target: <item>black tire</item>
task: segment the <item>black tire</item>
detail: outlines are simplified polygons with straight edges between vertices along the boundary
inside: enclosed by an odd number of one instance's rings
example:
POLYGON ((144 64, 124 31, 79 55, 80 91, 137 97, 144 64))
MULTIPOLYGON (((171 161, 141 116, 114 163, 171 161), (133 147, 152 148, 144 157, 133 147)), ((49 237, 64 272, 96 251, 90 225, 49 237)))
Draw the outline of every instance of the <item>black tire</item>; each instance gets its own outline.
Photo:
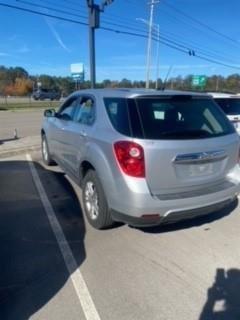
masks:
POLYGON ((45 134, 42 135, 41 147, 42 155, 42 159, 44 163, 45 164, 49 166, 54 165, 55 163, 51 157, 50 152, 49 154, 49 149, 47 141, 45 134))
POLYGON ((95 171, 93 170, 89 170, 85 176, 82 183, 82 200, 85 214, 90 225, 97 229, 105 229, 108 227, 112 226, 114 222, 113 222, 112 218, 103 189, 100 181, 95 171), (95 217, 93 217, 93 213, 89 209, 89 203, 91 200, 88 201, 87 193, 89 190, 89 184, 92 185, 97 196, 97 200, 98 214, 95 214, 95 217))

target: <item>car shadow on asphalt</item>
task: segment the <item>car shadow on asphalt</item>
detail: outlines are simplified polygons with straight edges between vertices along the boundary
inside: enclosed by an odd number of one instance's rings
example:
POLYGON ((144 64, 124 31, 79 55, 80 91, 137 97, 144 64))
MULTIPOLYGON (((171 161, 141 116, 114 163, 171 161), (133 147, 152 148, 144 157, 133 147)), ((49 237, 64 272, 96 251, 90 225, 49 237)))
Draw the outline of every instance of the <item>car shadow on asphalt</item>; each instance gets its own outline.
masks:
POLYGON ((239 297, 240 279, 240 269, 233 269, 225 270, 222 268, 218 268, 216 272, 215 280, 212 286, 208 290, 207 295, 207 299, 205 304, 200 315, 199 320, 240 320, 240 301, 239 297))
MULTIPOLYGON (((231 214, 234 209, 238 206, 238 199, 234 199, 229 205, 222 209, 207 215, 196 218, 186 220, 169 224, 164 224, 152 227, 144 228, 135 228, 143 232, 156 234, 157 233, 165 233, 178 231, 183 229, 187 229, 201 226, 206 224, 210 224, 231 214)), ((206 227, 206 232, 208 229, 208 227, 206 227)))
MULTIPOLYGON (((66 284, 70 276, 65 264, 56 239, 52 230, 32 179, 28 161, 0 161, 0 269, 0 320, 23 320, 28 319, 39 310, 49 303, 66 284)), ((34 163, 41 181, 58 219, 68 243, 71 248, 78 267, 82 264, 86 257, 84 242, 85 232, 85 225, 79 200, 72 186, 62 173, 51 172, 37 163, 34 163)), ((66 309, 69 301, 65 301, 66 309)), ((71 282, 67 284, 71 287, 71 282)))

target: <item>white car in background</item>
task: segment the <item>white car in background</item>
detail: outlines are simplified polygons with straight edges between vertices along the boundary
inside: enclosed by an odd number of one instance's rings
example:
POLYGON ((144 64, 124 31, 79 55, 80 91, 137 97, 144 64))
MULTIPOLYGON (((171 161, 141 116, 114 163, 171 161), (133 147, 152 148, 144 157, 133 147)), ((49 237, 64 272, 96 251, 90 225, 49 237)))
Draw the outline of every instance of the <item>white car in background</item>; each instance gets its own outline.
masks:
POLYGON ((240 135, 240 95, 223 93, 210 93, 208 94, 212 95, 215 101, 221 108, 225 113, 234 126, 239 135, 240 135))

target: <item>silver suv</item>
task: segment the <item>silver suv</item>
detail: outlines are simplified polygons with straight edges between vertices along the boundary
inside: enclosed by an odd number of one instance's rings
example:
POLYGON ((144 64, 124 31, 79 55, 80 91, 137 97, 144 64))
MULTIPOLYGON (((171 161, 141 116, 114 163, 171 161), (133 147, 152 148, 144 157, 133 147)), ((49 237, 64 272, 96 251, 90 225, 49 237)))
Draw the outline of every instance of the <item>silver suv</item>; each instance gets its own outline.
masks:
POLYGON ((82 187, 82 198, 85 214, 91 225, 98 229, 105 228, 115 221, 121 221, 137 226, 148 226, 172 222, 210 213, 224 207, 236 197, 240 189, 238 177, 239 138, 234 128, 220 109, 208 95, 169 91, 114 89, 77 91, 65 100, 58 112, 47 109, 41 132, 43 161, 48 165, 55 162, 74 180, 82 187))

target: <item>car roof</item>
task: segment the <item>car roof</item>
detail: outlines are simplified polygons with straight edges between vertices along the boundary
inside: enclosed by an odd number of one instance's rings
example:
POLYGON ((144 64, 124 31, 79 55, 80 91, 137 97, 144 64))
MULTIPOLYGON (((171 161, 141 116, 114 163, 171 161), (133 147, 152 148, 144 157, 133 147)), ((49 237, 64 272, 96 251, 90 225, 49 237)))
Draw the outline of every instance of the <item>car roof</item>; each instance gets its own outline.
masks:
POLYGON ((210 95, 214 98, 235 98, 239 97, 238 95, 231 93, 215 92, 208 92, 209 96, 210 95))
POLYGON ((76 91, 76 92, 72 94, 91 94, 100 97, 98 98, 111 97, 130 98, 134 98, 140 96, 170 96, 179 95, 204 96, 210 98, 210 96, 204 93, 192 92, 182 91, 170 90, 166 90, 144 89, 128 89, 123 88, 115 89, 107 88, 105 89, 89 89, 76 91))

